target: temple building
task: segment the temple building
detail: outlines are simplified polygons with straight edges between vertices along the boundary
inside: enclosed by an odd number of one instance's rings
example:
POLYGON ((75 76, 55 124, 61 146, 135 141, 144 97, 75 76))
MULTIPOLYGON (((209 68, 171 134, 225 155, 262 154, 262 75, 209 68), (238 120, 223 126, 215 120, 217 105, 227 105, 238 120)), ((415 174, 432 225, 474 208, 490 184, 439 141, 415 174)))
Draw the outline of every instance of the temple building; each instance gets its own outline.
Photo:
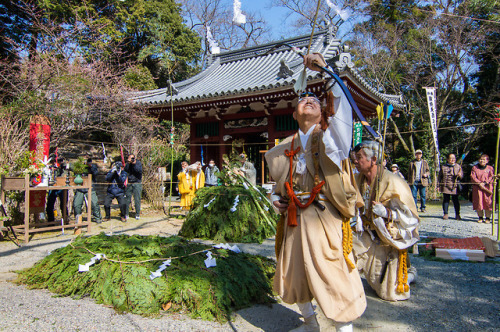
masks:
MULTIPOLYGON (((184 81, 174 83, 165 88, 135 93, 131 99, 162 119, 170 120, 172 108, 174 121, 190 124, 190 154, 191 162, 202 160, 202 150, 205 163, 213 158, 219 166, 222 162, 222 155, 231 152, 231 143, 235 140, 242 140, 244 144, 243 149, 257 169, 258 183, 265 181, 262 163, 262 152, 274 146, 275 142, 292 134, 297 130, 298 126, 292 115, 299 98, 292 88, 303 69, 302 58, 289 47, 294 47, 306 54, 310 36, 306 35, 248 48, 211 55, 210 62, 206 69, 195 76, 184 81)), ((379 93, 362 78, 354 67, 348 47, 335 37, 335 27, 331 25, 314 33, 310 52, 322 54, 329 65, 345 83, 363 115, 368 118, 376 115, 376 106, 382 102, 392 104, 395 110, 402 110, 404 106, 400 96, 379 93)), ((320 95, 324 82, 321 73, 307 70, 308 90, 320 95)))

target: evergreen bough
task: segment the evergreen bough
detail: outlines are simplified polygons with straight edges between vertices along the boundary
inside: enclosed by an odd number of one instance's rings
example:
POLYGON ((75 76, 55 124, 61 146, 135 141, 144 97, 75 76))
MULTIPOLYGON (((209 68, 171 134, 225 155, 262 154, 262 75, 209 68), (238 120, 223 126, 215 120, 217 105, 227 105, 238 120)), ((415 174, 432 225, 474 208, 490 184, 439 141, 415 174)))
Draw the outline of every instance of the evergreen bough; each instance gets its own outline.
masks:
POLYGON ((187 312, 191 317, 222 322, 228 319, 231 311, 251 306, 255 304, 273 302, 271 281, 275 268, 275 262, 264 257, 218 249, 198 243, 194 243, 177 236, 167 238, 156 236, 123 235, 109 236, 102 233, 91 237, 79 237, 68 246, 56 250, 31 268, 19 272, 19 282, 27 285, 31 288, 45 288, 62 296, 71 296, 77 299, 88 295, 98 303, 112 306, 119 312, 128 312, 144 315, 156 315, 164 308, 170 312, 187 312), (91 266, 88 272, 78 272, 78 265, 87 263, 97 253, 103 253, 107 257, 91 266), (162 276, 151 280, 149 275, 171 256, 171 265, 162 272, 162 276), (208 249, 218 262, 216 267, 206 268, 204 262, 208 249))
POLYGON ((265 191, 260 188, 254 188, 249 185, 245 187, 241 185, 233 185, 229 186, 218 186, 201 188, 196 194, 191 211, 189 212, 178 235, 190 238, 210 239, 217 242, 261 243, 266 239, 275 235, 275 227, 278 217, 265 196, 265 191), (229 211, 233 206, 237 196, 239 196, 239 201, 235 212, 229 211))

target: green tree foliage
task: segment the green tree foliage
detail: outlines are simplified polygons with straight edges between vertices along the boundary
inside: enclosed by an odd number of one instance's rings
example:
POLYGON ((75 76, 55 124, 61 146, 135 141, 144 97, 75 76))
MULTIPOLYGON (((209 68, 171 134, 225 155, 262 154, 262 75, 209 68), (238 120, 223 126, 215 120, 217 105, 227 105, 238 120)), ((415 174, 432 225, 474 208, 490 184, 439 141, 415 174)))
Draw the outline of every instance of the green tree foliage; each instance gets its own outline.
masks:
POLYGON ((67 246, 56 250, 39 262, 34 267, 20 272, 18 281, 32 288, 45 288, 62 296, 71 296, 75 298, 89 296, 98 303, 112 306, 119 312, 130 312, 143 315, 156 315, 164 308, 170 312, 186 312, 193 317, 223 322, 229 319, 231 310, 244 308, 260 303, 272 303, 272 277, 276 266, 272 260, 259 256, 233 252, 223 249, 215 249, 203 244, 190 242, 177 236, 168 237, 128 235, 110 236, 102 234, 86 238, 80 237, 67 246), (79 264, 86 264, 97 253, 105 254, 106 258, 91 266, 88 272, 79 273, 79 264), (150 280, 150 274, 158 269, 162 262, 171 258, 171 265, 162 272, 163 276, 150 280), (217 267, 205 268, 204 260, 209 249, 216 260, 217 267))
POLYGON ((24 38, 30 34, 30 20, 22 5, 14 1, 3 1, 0 5, 0 24, 1 28, 0 47, 0 58, 11 61, 18 60, 18 56, 16 53, 16 46, 22 43, 24 38))
MULTIPOLYGON (((439 139, 441 156, 451 151, 459 157, 477 148, 478 141, 487 131, 477 124, 487 121, 478 98, 477 88, 483 83, 474 76, 486 53, 494 58, 493 48, 498 47, 498 38, 488 38, 498 32, 498 24, 484 20, 499 20, 493 16, 496 1, 416 1, 380 0, 367 2, 366 14, 369 19, 356 27, 354 40, 358 67, 371 84, 381 92, 403 94, 407 108, 398 118, 392 118, 390 128, 394 135, 389 141, 389 147, 392 151, 396 160, 413 157, 415 149, 433 146, 428 117, 427 105, 424 87, 437 87, 437 118, 439 129, 439 139)), ((432 147, 428 152, 432 157, 435 153, 432 147)), ((489 95, 493 93, 490 88, 489 95)))
POLYGON ((200 37, 184 25, 179 5, 172 0, 144 0, 130 1, 108 0, 65 0, 59 1, 37 0, 26 0, 26 2, 9 2, 0 5, 0 21, 5 27, 2 31, 3 36, 0 40, 0 54, 15 57, 32 57, 41 51, 52 53, 70 60, 80 56, 88 62, 98 60, 107 62, 120 72, 122 64, 139 63, 148 68, 155 79, 158 86, 164 87, 169 76, 174 80, 182 80, 196 72, 201 49, 200 37))
POLYGON ((76 0, 67 0, 59 2, 39 0, 39 6, 44 11, 44 15, 60 25, 61 29, 68 31, 76 29, 80 31, 73 41, 87 54, 94 58, 99 54, 101 58, 117 64, 138 61, 150 70, 158 86, 164 87, 169 74, 176 80, 184 79, 191 75, 200 54, 200 40, 196 33, 186 27, 180 14, 180 7, 172 0, 145 0, 129 1, 109 0, 105 1, 95 0, 82 1, 76 0))
POLYGON ((124 76, 124 80, 126 85, 135 90, 142 91, 153 90, 158 88, 150 71, 145 67, 141 65, 135 65, 137 66, 132 66, 126 69, 124 76))

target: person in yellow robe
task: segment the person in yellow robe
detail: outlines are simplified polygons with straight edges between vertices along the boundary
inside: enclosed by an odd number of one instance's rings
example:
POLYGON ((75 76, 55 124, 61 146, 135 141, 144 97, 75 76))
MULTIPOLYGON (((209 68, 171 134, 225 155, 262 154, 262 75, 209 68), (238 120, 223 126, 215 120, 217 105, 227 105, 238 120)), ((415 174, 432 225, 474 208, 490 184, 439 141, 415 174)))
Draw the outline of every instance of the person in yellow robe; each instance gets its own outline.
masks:
MULTIPOLYGON (((304 324, 292 331, 319 331, 320 329, 311 301, 314 298, 327 318, 332 320, 338 331, 352 331, 352 321, 361 316, 366 307, 366 300, 360 276, 354 264, 354 257, 350 250, 352 232, 349 225, 350 218, 355 215, 356 204, 360 202, 348 158, 352 135, 352 110, 344 94, 337 84, 332 89, 335 102, 335 114, 329 118, 325 128, 319 125, 322 116, 320 102, 311 92, 301 95, 293 115, 299 125, 299 131, 267 152, 265 156, 271 176, 276 182, 272 199, 274 205, 282 214, 282 220, 277 227, 276 243, 277 263, 274 281, 274 289, 286 304, 296 303, 304 319, 304 324), (310 196, 316 197, 313 203, 308 204, 310 196)), ((317 70, 311 63, 316 62, 322 66, 326 65, 320 53, 305 56, 304 63, 310 70, 317 70)))
POLYGON ((378 168, 377 162, 380 146, 378 142, 366 141, 361 143, 354 148, 356 169, 360 172, 356 175, 356 181, 365 206, 359 209, 360 216, 357 220, 356 229, 358 231, 353 240, 353 249, 359 271, 363 273, 368 283, 382 299, 392 301, 407 300, 410 296, 409 284, 416 279, 416 269, 412 267, 408 268, 409 260, 407 249, 418 241, 419 237, 418 232, 419 218, 412 192, 404 179, 384 168, 381 174, 377 173, 378 168))
POLYGON ((186 210, 190 208, 192 204, 192 200, 194 197, 193 181, 192 178, 191 173, 188 167, 188 163, 184 160, 181 164, 182 169, 178 176, 177 175, 179 183, 178 186, 178 190, 181 196, 180 204, 181 208, 186 210))
POLYGON ((205 186, 205 175, 202 169, 202 167, 201 162, 198 161, 188 167, 192 182, 193 194, 193 199, 196 194, 196 190, 197 191, 205 186))

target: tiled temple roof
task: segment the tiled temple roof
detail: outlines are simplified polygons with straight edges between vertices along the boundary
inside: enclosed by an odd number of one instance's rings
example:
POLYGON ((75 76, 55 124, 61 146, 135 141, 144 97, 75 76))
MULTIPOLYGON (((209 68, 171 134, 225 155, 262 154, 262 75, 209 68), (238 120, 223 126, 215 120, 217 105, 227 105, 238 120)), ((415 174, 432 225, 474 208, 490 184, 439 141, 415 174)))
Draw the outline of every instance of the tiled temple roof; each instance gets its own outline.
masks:
MULTIPOLYGON (((301 36, 280 41, 243 49, 212 55, 211 64, 202 72, 186 80, 172 84, 172 100, 174 104, 190 104, 212 100, 232 98, 250 94, 263 94, 269 92, 292 88, 303 68, 302 59, 285 45, 265 54, 279 43, 285 43, 297 47, 305 54, 309 40, 309 36, 301 36)), ((347 47, 341 45, 341 40, 334 37, 333 28, 327 28, 315 33, 310 53, 321 53, 332 68, 336 68, 341 78, 349 77, 351 81, 367 95, 375 99, 392 103, 395 109, 403 109, 402 96, 382 94, 369 85, 360 75, 354 67, 347 47)), ((129 100, 150 107, 160 106, 170 103, 170 87, 160 89, 131 93, 129 100)), ((322 78, 320 73, 313 71, 307 70, 308 82, 314 81, 318 82, 322 78)))

